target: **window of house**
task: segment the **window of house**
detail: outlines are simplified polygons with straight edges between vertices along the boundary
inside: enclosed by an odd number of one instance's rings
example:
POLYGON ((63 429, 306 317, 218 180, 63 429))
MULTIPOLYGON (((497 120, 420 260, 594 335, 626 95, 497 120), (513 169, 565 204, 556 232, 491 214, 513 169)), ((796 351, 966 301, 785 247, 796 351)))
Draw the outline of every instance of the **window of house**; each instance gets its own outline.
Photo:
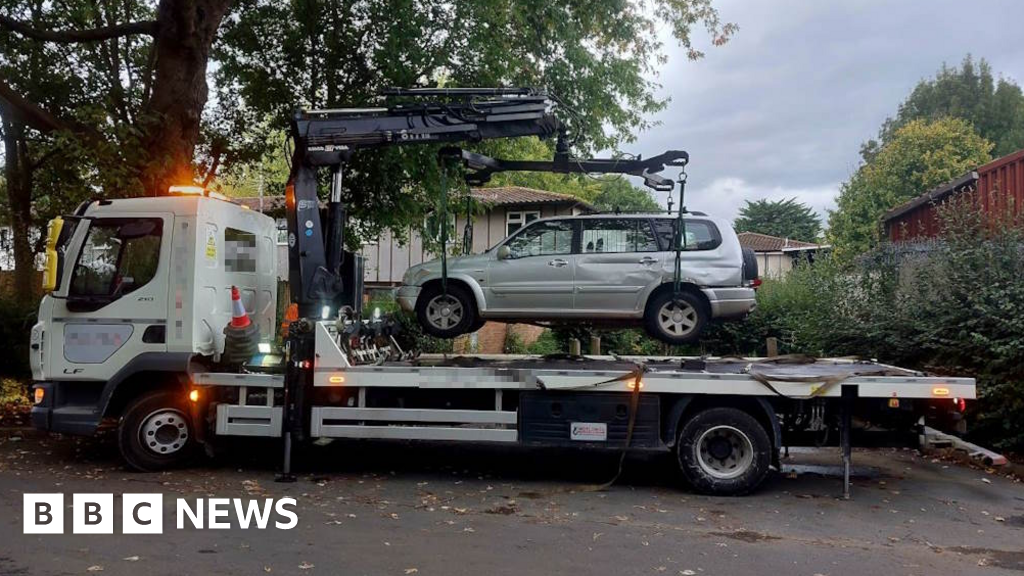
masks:
POLYGON ((226 272, 241 272, 256 273, 257 264, 257 244, 255 234, 232 228, 225 228, 225 237, 224 265, 226 272))
POLYGON ((572 250, 573 226, 572 221, 549 221, 532 225, 523 230, 508 242, 512 258, 519 258, 533 256, 570 254, 572 250))
POLYGON ((658 250, 657 242, 648 221, 644 219, 623 219, 581 219, 581 244, 583 253, 653 252, 658 250))
POLYGON ((525 225, 540 218, 540 211, 510 211, 506 213, 506 237, 510 236, 525 225))
MULTIPOLYGON (((688 251, 713 250, 721 244, 721 235, 714 223, 704 220, 696 220, 684 219, 685 236, 683 238, 682 249, 688 251)), ((675 237, 676 219, 672 218, 660 218, 654 220, 654 226, 662 250, 674 250, 673 238, 675 237)))
POLYGON ((155 275, 159 262, 162 223, 161 219, 105 220, 93 220, 73 271, 69 296, 90 297, 106 297, 113 300, 132 292, 148 283, 155 275))

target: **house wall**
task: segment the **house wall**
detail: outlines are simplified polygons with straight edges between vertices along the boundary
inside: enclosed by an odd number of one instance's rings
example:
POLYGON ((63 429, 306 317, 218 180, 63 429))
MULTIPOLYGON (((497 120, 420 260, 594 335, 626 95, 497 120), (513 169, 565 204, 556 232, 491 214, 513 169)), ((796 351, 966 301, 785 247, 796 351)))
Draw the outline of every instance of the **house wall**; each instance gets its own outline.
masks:
POLYGON ((757 252, 756 256, 758 264, 759 277, 776 279, 784 277, 792 269, 793 263, 792 258, 787 254, 778 250, 777 252, 757 252))

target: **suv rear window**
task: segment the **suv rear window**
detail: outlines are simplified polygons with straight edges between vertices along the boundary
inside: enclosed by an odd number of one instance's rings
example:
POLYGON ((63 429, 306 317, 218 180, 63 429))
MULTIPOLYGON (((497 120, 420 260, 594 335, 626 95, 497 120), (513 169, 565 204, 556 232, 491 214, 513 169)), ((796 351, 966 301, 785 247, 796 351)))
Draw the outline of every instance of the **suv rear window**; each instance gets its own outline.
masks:
MULTIPOLYGON (((684 219, 685 235, 681 243, 684 251, 691 251, 712 250, 720 246, 722 240, 720 232, 713 222, 701 220, 684 219)), ((660 218, 654 220, 654 226, 662 251, 674 250, 673 240, 677 219, 673 218, 660 218)))

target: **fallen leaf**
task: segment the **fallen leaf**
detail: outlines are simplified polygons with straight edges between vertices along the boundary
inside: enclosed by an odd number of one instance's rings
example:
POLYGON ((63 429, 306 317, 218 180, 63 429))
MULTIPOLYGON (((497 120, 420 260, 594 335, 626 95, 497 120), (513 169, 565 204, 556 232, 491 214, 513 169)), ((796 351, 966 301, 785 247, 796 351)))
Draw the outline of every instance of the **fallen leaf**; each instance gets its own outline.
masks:
POLYGON ((987 484, 991 484, 991 480, 990 480, 987 478, 982 478, 981 481, 987 484))
POLYGON ((103 571, 104 567, 100 565, 94 565, 87 568, 88 573, 89 572, 96 572, 103 571))
POLYGON ((264 566, 263 569, 265 573, 269 573, 273 571, 272 570, 271 567, 267 566, 264 566))
POLYGON ((404 570, 405 575, 406 574, 413 574, 418 572, 418 569, 416 568, 408 568, 404 570))
POLYGON ((304 561, 302 563, 298 565, 298 568, 302 570, 308 570, 314 568, 314 564, 304 561))
POLYGON ((680 569, 679 574, 683 576, 693 576, 697 573, 692 570, 688 569, 684 569, 686 570, 681 570, 680 569))
POLYGON ((131 556, 123 558, 124 561, 134 562, 139 561, 140 557, 138 556, 131 556))

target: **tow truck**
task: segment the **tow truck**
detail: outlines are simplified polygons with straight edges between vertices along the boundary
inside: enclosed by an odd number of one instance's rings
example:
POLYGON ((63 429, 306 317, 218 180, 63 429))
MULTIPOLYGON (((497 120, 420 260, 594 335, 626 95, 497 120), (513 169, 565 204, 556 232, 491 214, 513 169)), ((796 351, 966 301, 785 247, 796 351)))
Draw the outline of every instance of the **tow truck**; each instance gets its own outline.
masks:
MULTIPOLYGON (((273 349, 277 302, 275 220, 202 189, 177 187, 160 197, 92 200, 49 225, 43 297, 30 342, 35 398, 31 421, 39 430, 88 435, 115 427, 121 454, 129 467, 150 472, 180 465, 199 450, 238 436, 280 439, 283 451, 280 480, 292 479, 292 443, 320 439, 412 440, 497 443, 601 450, 671 452, 684 480, 701 493, 732 495, 754 491, 779 464, 784 446, 838 444, 847 471, 843 489, 848 493, 851 446, 872 429, 915 430, 927 418, 958 413, 977 392, 972 378, 937 377, 864 359, 642 357, 614 355, 436 355, 401 349, 387 318, 362 319, 362 264, 358 255, 344 250, 343 172, 365 149, 433 144, 444 167, 460 166, 468 183, 480 186, 496 173, 512 170, 632 174, 656 190, 671 190, 679 183, 660 174, 668 168, 686 166, 688 153, 674 150, 646 159, 582 159, 571 156, 567 127, 556 116, 560 103, 540 90, 500 89, 393 89, 382 107, 300 111, 290 120, 294 150, 286 194, 289 290, 298 311, 281 348, 273 349), (451 144, 524 136, 557 138, 552 161, 493 159, 451 144), (258 354, 240 360, 224 329, 232 320, 231 292, 235 290, 259 331, 258 354), (330 181, 324 207, 317 182, 330 181)), ((675 278, 677 291, 688 279, 675 278)))

